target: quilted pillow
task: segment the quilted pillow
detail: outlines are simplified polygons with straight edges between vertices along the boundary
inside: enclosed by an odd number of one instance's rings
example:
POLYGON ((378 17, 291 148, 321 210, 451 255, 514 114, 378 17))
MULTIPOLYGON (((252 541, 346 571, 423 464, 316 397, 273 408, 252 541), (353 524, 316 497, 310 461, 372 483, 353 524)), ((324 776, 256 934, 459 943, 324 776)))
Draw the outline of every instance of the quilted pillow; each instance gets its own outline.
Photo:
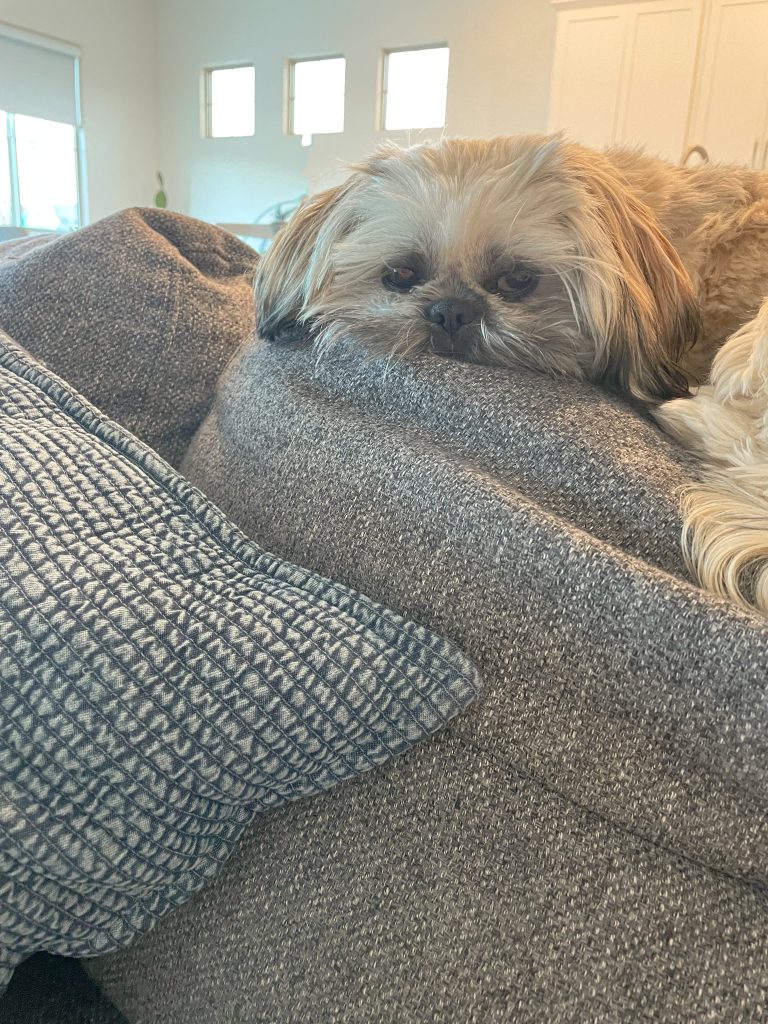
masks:
POLYGON ((219 511, 135 438, 109 421, 7 339, 0 335, 0 988, 20 958, 38 949, 83 956, 115 949, 204 884, 226 857, 243 828, 261 811, 319 791, 379 764, 440 727, 473 699, 480 683, 471 662, 449 642, 354 592, 265 553, 234 528, 219 511))

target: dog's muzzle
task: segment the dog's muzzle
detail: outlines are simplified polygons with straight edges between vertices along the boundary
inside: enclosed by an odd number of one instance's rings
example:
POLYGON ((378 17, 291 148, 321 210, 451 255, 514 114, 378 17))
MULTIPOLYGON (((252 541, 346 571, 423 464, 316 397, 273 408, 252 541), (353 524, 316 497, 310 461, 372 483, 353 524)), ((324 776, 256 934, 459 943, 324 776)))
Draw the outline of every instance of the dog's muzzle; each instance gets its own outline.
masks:
POLYGON ((475 324, 481 319, 481 309, 479 304, 470 299, 451 297, 435 301, 427 309, 425 314, 428 321, 441 330, 433 331, 432 340, 433 349, 439 354, 461 355, 464 347, 462 339, 469 343, 472 332, 462 330, 475 324))
POLYGON ((452 338, 459 332, 462 327, 474 323, 480 319, 481 311, 479 305, 471 300, 455 298, 446 298, 435 302, 427 309, 426 314, 428 320, 440 327, 452 338))

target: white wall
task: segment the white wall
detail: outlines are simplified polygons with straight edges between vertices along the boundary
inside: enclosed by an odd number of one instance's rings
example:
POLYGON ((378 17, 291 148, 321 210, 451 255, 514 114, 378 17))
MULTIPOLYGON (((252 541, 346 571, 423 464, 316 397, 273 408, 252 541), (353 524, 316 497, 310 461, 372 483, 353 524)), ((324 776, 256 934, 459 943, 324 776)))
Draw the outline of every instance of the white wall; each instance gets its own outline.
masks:
POLYGON ((382 136, 375 126, 381 48, 448 42, 451 48, 446 133, 475 136, 546 130, 554 36, 554 11, 545 0, 350 0, 158 0, 158 90, 160 119, 159 160, 166 177, 171 207, 211 221, 253 221, 266 206, 332 183, 343 177, 343 163, 362 158, 382 136), (283 84, 286 59, 341 54, 347 57, 345 132, 339 135, 315 136, 311 148, 301 148, 300 139, 283 134, 283 84), (257 135, 252 139, 205 139, 201 137, 200 92, 203 67, 241 62, 257 65, 257 135))
POLYGON ((82 50, 81 72, 83 116, 85 126, 90 219, 94 220, 129 205, 150 205, 156 188, 154 177, 157 166, 156 0, 0 0, 0 22, 77 44, 82 50))
MULTIPOLYGON (((375 127, 381 49, 446 42, 451 48, 446 133, 479 136, 546 129, 554 35, 554 11, 546 0, 351 0, 0 0, 0 21, 77 44, 82 50, 82 87, 91 221, 130 205, 151 205, 156 188, 154 171, 164 170, 171 208, 213 221, 254 221, 265 207, 335 182, 344 176, 343 164, 360 159, 384 136, 375 127), (284 74, 286 59, 339 54, 347 57, 346 125, 342 135, 315 136, 311 147, 301 148, 300 139, 283 134, 284 74), (203 67, 240 62, 257 65, 257 135, 246 139, 203 139, 201 131, 201 88, 203 67)), ((390 133, 398 141, 409 141, 400 133, 390 133)))

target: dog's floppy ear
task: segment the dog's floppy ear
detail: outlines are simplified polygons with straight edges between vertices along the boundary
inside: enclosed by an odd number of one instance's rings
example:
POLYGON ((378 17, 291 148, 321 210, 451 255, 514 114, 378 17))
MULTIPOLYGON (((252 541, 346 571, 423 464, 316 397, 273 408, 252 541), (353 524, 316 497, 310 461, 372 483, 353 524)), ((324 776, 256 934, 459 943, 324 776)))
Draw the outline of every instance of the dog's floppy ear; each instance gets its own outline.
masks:
POLYGON ((352 212, 347 201, 355 186, 356 176, 345 183, 307 198, 278 232, 273 243, 258 263, 255 279, 255 294, 258 332, 262 337, 273 340, 283 331, 302 321, 302 317, 321 290, 330 272, 329 254, 332 244, 343 236, 352 223, 352 212))
POLYGON ((688 382, 678 360, 696 340, 700 325, 692 281, 670 241, 665 236, 651 210, 629 190, 605 157, 574 146, 569 156, 569 165, 586 197, 582 212, 586 218, 576 233, 585 248, 580 293, 587 296, 583 312, 595 345, 595 356, 591 377, 645 400, 659 400, 688 394, 688 382))

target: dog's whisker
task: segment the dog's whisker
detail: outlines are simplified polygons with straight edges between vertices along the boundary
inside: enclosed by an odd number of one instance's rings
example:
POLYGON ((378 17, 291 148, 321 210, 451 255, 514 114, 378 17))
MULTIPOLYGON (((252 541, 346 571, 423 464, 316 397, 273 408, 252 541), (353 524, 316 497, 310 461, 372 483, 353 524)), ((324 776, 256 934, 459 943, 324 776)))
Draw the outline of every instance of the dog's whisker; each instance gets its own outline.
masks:
POLYGON ((563 273, 558 275, 564 286, 572 312, 574 321, 576 325, 577 330, 581 330, 581 319, 574 291, 574 286, 567 274, 563 273))

